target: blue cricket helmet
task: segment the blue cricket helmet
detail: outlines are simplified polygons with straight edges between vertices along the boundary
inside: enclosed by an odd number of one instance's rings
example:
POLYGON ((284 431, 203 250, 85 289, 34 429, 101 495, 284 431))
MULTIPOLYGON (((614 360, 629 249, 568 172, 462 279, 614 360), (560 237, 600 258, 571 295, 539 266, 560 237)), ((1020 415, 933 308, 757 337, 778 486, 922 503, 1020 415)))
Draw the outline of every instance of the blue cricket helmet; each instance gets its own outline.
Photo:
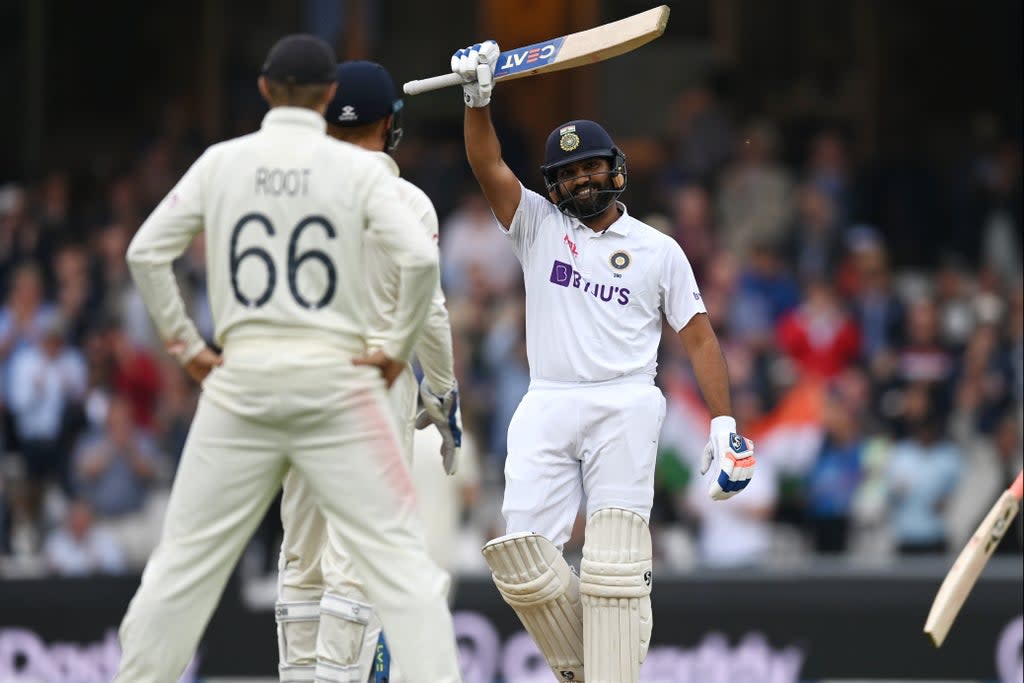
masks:
POLYGON ((626 186, 627 173, 625 156, 602 126, 591 120, 571 120, 557 127, 549 134, 545 146, 545 160, 541 169, 549 194, 562 212, 577 218, 587 218, 599 214, 619 196, 626 186), (605 197, 599 209, 583 213, 573 198, 564 194, 557 180, 558 168, 589 158, 608 158, 612 169, 610 176, 612 188, 597 191, 605 197))

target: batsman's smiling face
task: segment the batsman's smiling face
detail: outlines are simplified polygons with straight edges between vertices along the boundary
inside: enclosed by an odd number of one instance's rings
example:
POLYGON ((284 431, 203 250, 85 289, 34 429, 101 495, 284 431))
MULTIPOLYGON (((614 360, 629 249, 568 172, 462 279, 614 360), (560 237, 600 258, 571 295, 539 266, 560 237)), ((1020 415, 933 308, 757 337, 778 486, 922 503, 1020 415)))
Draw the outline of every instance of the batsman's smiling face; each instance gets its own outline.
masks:
POLYGON ((591 211, 597 208, 600 196, 596 190, 614 190, 610 177, 611 163, 607 158, 589 158, 565 165, 557 169, 556 178, 559 183, 560 191, 565 197, 571 196, 575 199, 577 206, 585 212, 591 211))

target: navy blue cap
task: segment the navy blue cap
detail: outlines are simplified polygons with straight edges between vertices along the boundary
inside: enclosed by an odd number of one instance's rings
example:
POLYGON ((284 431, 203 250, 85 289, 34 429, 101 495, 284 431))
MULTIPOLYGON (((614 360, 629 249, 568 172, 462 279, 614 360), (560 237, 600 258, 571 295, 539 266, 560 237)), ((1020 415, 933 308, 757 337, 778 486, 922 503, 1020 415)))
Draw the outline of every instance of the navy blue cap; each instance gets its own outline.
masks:
POLYGON ((549 134, 545 146, 545 161, 541 168, 545 176, 558 167, 584 159, 595 157, 605 157, 613 159, 621 154, 610 136, 601 125, 589 120, 572 120, 557 127, 549 134))
POLYGON ((283 83, 299 85, 312 84, 325 84, 333 82, 336 58, 333 48, 321 39, 309 34, 293 34, 284 37, 275 43, 269 52, 260 73, 267 79, 283 83))
POLYGON ((379 64, 371 61, 354 60, 344 62, 336 66, 335 76, 338 86, 336 93, 326 110, 325 118, 328 123, 344 127, 353 127, 373 123, 399 111, 403 105, 393 81, 387 70, 379 64))

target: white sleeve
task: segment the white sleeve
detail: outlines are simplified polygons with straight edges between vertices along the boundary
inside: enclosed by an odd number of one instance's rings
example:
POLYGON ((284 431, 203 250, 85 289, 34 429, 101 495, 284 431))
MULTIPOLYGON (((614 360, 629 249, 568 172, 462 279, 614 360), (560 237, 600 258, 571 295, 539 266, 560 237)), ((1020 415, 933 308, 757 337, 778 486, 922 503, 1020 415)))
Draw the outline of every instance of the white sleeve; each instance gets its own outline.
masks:
POLYGON ((193 165, 145 221, 132 240, 127 251, 127 261, 137 288, 162 340, 166 342, 184 342, 184 350, 174 354, 182 364, 188 362, 206 346, 194 323, 187 315, 184 302, 172 269, 172 264, 185 250, 195 235, 203 231, 202 176, 207 157, 205 153, 193 165))
POLYGON ((678 243, 673 240, 667 240, 659 282, 660 304, 668 322, 676 333, 684 327, 694 315, 707 312, 705 307, 690 264, 678 243))
MULTIPOLYGON (((439 273, 421 334, 414 348, 417 358, 431 389, 438 394, 444 394, 455 385, 453 347, 450 321, 439 273)), ((438 221, 436 212, 426 196, 420 221, 425 229, 425 234, 436 244, 438 232, 438 221)))
POLYGON ((558 209, 546 198, 533 191, 521 185, 521 195, 519 204, 507 231, 503 229, 497 219, 494 220, 506 235, 512 240, 515 251, 521 262, 533 243, 539 230, 540 224, 553 212, 558 214, 558 209))
POLYGON ((394 324, 380 349, 393 360, 407 361, 428 313, 439 276, 437 247, 419 226, 416 215, 402 203, 382 164, 375 162, 372 171, 380 177, 367 179, 370 190, 366 200, 367 240, 377 242, 385 252, 393 255, 399 271, 399 289, 394 324))

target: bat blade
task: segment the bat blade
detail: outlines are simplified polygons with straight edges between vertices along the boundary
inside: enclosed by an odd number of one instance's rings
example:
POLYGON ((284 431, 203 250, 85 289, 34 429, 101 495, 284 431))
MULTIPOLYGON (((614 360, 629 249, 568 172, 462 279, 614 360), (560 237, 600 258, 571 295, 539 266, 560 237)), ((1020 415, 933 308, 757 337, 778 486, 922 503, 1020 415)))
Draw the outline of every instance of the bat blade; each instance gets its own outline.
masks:
MULTIPOLYGON (((510 80, 572 68, 602 61, 631 51, 659 37, 664 32, 670 13, 669 6, 663 5, 620 20, 568 35, 502 52, 499 57, 495 69, 495 81, 510 80)), ((461 78, 453 72, 439 76, 406 82, 403 86, 405 94, 412 95, 462 83, 461 78)))
POLYGON ((944 579, 933 601, 923 630, 931 639, 935 647, 941 647, 963 605, 993 552, 1011 525, 1019 510, 1022 493, 1022 476, 1020 473, 1011 488, 1003 493, 981 523, 960 553, 944 579))

